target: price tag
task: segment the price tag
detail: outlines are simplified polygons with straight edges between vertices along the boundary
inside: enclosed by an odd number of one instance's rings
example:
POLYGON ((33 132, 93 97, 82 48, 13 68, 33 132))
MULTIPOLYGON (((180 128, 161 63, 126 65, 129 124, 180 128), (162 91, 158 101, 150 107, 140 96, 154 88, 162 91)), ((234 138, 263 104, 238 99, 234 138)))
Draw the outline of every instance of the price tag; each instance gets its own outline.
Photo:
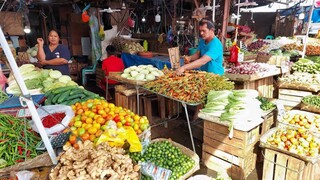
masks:
POLYGON ((283 104, 277 101, 278 102, 275 102, 278 112, 278 117, 282 118, 285 114, 286 112, 286 111, 283 104))
POLYGON ((17 112, 16 117, 22 118, 26 118, 31 117, 31 114, 28 108, 24 109, 21 109, 17 112))

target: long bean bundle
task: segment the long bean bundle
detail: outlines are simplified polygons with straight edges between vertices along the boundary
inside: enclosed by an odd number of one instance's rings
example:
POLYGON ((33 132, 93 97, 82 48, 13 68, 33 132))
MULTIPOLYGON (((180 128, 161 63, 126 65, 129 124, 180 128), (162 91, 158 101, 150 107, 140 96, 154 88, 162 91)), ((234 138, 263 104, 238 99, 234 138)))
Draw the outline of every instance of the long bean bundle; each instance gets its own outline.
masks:
POLYGON ((0 112, 0 168, 1 168, 13 165, 17 163, 25 161, 26 159, 30 159, 35 157, 39 154, 36 150, 36 146, 40 139, 37 133, 35 133, 27 123, 25 119, 16 118, 10 115, 2 114, 0 112))

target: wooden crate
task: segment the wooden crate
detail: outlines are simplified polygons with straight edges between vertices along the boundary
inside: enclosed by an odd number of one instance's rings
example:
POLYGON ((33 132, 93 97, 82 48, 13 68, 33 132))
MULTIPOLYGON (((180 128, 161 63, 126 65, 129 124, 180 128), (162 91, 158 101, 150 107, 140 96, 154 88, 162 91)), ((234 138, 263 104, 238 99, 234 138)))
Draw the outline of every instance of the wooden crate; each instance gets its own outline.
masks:
POLYGON ((297 90, 287 89, 279 89, 278 94, 279 103, 280 101, 284 106, 293 107, 298 107, 303 97, 310 95, 312 95, 312 92, 306 91, 297 90))
POLYGON ((320 174, 319 162, 313 164, 291 156, 286 154, 269 149, 265 148, 265 152, 262 179, 265 180, 292 180, 290 179, 297 180, 319 180, 320 174))
MULTIPOLYGON (((130 110, 135 113, 137 113, 137 100, 136 95, 126 96, 123 94, 119 92, 115 92, 115 105, 118 106, 122 106, 120 107, 126 108, 130 110)), ((139 109, 140 111, 139 115, 143 114, 141 112, 142 110, 141 105, 139 109)), ((139 99, 140 101, 140 106, 142 103, 141 98, 139 99)))
POLYGON ((235 81, 235 89, 254 89, 258 91, 259 95, 259 96, 269 98, 273 98, 273 93, 274 89, 273 82, 273 77, 271 76, 272 77, 267 77, 265 78, 252 81, 235 81))
POLYGON ((259 135, 262 136, 264 134, 273 127, 275 126, 276 119, 277 117, 277 113, 276 109, 275 109, 271 111, 262 117, 264 120, 262 124, 260 126, 259 135))
POLYGON ((204 144, 203 147, 202 160, 206 166, 208 168, 217 172, 225 172, 234 180, 241 180, 246 179, 251 172, 255 169, 256 161, 256 154, 252 153, 249 153, 246 157, 242 158, 238 157, 226 152, 216 149, 204 144))
POLYGON ((204 144, 206 144, 214 148, 234 155, 242 158, 247 157, 248 153, 252 153, 254 145, 258 142, 259 138, 259 126, 258 126, 247 132, 236 130, 234 130, 233 134, 233 138, 231 139, 228 137, 229 133, 228 127, 223 125, 208 121, 204 121, 204 135, 203 140, 204 144))

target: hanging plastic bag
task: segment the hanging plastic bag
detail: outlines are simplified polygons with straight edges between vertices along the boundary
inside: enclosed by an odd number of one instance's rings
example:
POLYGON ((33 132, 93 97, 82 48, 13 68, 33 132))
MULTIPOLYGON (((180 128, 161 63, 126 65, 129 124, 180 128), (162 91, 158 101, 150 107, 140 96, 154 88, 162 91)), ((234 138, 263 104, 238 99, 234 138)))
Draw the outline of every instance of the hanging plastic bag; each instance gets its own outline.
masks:
POLYGON ((129 27, 134 28, 135 24, 135 21, 130 17, 128 17, 127 23, 129 27))
POLYGON ((89 22, 90 18, 90 16, 89 16, 87 11, 90 7, 90 4, 88 4, 82 11, 82 21, 86 23, 89 22))
POLYGON ((230 57, 228 61, 235 64, 237 66, 239 65, 238 58, 239 48, 236 44, 235 41, 230 49, 230 57))
POLYGON ((105 38, 105 34, 104 29, 102 25, 101 24, 99 30, 98 35, 100 39, 100 41, 103 41, 105 38))

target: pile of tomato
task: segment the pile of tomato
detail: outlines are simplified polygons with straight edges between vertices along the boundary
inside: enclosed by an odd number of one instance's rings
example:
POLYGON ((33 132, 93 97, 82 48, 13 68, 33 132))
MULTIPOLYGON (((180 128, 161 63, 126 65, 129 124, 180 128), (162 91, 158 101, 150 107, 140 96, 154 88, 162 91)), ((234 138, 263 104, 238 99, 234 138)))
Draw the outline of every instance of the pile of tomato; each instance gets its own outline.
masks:
POLYGON ((90 99, 85 102, 75 104, 71 106, 75 114, 74 118, 70 121, 69 125, 72 132, 72 134, 69 139, 69 143, 72 145, 76 144, 77 139, 81 138, 83 140, 89 140, 95 143, 103 133, 108 130, 108 121, 114 121, 118 128, 125 126, 133 128, 138 135, 144 131, 149 128, 149 122, 146 116, 140 116, 134 113, 130 110, 125 108, 119 107, 102 99, 90 99))

